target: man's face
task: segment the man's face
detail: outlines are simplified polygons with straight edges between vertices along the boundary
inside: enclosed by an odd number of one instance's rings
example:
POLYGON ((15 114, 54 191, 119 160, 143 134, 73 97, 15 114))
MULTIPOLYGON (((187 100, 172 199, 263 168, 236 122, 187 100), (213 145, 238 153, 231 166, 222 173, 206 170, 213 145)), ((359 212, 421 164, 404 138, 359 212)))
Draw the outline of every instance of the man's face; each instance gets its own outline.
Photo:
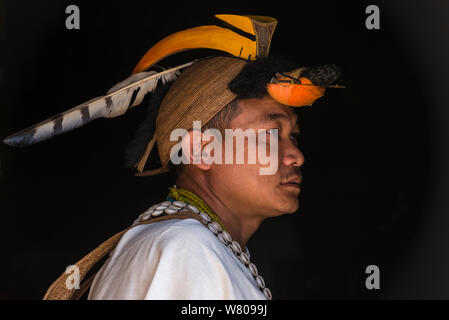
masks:
MULTIPOLYGON (((257 134, 262 128, 265 139, 256 139, 257 148, 260 148, 260 144, 268 142, 265 148, 267 156, 271 159, 277 156, 277 167, 272 170, 274 174, 268 175, 260 175, 260 168, 268 168, 271 164, 261 164, 257 156, 255 164, 248 164, 248 142, 245 138, 244 149, 245 159, 244 164, 236 164, 235 158, 232 164, 214 164, 208 174, 213 189, 219 194, 222 199, 226 199, 231 209, 268 218, 286 213, 294 213, 298 208, 298 195, 300 191, 299 185, 301 181, 299 170, 304 161, 304 156, 297 146, 297 136, 299 132, 297 117, 292 108, 278 103, 267 95, 262 99, 248 99, 239 101, 241 112, 232 120, 230 129, 253 129, 257 134), (278 129, 278 147, 277 154, 270 154, 270 135, 276 132, 272 129, 278 129)), ((234 154, 243 150, 236 150, 236 140, 234 137, 234 154)), ((223 148, 223 156, 225 152, 223 148)))

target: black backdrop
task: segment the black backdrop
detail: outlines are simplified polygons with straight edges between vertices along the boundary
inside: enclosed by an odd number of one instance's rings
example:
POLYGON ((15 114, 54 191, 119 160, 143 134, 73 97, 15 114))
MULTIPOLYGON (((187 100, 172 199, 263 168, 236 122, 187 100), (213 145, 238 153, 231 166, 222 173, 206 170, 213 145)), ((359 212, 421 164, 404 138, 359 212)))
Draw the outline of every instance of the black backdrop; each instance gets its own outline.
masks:
MULTIPOLYGON (((215 23, 214 13, 258 14, 276 17, 279 21, 271 47, 271 53, 283 55, 303 65, 335 63, 342 68, 347 90, 331 90, 312 107, 300 110, 301 148, 306 158, 300 210, 295 214, 265 221, 249 243, 253 258, 276 299, 419 298, 449 298, 449 278, 445 273, 449 266, 447 205, 444 161, 447 156, 447 86, 448 22, 444 20, 449 6, 437 1, 360 1, 307 1, 267 3, 212 4, 141 1, 112 2, 100 1, 16 1, 0 2, 1 58, 0 72, 1 98, 0 135, 2 139, 14 132, 103 93, 114 84, 127 77, 141 56, 156 42, 171 33, 191 27, 215 23), (367 290, 365 286, 365 268, 372 263, 380 268, 381 290, 367 290), (81 14, 81 30, 67 30, 65 8, 70 4, 78 4, 81 14), (365 9, 371 3, 380 7, 381 30, 367 30, 365 9)), ((82 128, 40 144, 21 149, 1 145, 1 231, 0 240, 2 253, 0 295, 1 299, 40 299, 49 285, 65 269, 111 235, 128 226, 142 211, 166 195, 169 182, 166 177, 139 178, 123 168, 123 152, 143 114, 138 106, 121 118, 97 120, 82 128)), ((166 67, 175 66, 203 52, 185 52, 165 62, 166 67)))

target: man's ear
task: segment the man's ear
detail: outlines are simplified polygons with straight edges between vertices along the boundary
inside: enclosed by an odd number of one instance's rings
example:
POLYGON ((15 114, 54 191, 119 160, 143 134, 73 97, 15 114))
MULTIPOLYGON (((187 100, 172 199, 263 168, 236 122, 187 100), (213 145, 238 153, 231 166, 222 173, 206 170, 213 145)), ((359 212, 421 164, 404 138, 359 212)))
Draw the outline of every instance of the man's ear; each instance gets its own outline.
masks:
POLYGON ((202 170, 209 170, 213 164, 206 160, 210 158, 210 154, 203 153, 204 148, 208 143, 208 141, 203 141, 203 132, 196 130, 191 129, 183 138, 181 144, 182 150, 184 157, 188 159, 188 163, 197 167, 202 170))

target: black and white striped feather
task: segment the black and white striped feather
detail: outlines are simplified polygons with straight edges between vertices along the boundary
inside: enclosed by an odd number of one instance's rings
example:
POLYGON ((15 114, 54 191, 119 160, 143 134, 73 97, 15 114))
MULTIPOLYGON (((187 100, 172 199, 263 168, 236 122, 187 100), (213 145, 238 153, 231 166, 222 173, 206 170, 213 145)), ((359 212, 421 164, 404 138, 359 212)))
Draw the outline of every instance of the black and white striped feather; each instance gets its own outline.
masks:
POLYGON ((110 118, 119 116, 123 114, 130 108, 140 104, 147 93, 154 91, 157 86, 159 79, 164 84, 176 79, 179 74, 179 70, 192 64, 194 62, 190 62, 158 73, 154 71, 142 72, 134 74, 123 81, 115 85, 103 96, 97 97, 75 107, 47 119, 36 124, 11 135, 5 138, 3 142, 11 146, 22 147, 30 145, 47 140, 55 136, 69 131, 82 126, 95 119, 100 118, 110 118))

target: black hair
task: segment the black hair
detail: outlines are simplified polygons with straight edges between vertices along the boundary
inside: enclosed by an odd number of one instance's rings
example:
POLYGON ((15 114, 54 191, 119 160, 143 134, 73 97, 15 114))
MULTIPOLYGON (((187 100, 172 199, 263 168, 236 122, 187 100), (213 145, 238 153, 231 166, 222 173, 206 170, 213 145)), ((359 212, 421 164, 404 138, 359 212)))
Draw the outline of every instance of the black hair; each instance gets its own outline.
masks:
POLYGON ((310 80, 314 84, 318 86, 325 86, 334 84, 336 81, 340 80, 341 76, 341 71, 336 65, 332 64, 323 65, 314 67, 310 67, 305 70, 301 75, 301 77, 304 77, 310 80))
MULTIPOLYGON (((135 132, 133 138, 125 148, 124 164, 125 168, 132 169, 136 163, 140 160, 144 153, 149 142, 155 133, 156 121, 157 116, 162 100, 170 88, 174 81, 171 81, 163 85, 159 84, 155 91, 145 96, 142 103, 146 108, 146 113, 144 118, 135 132)), ((153 149, 157 151, 157 147, 153 149)))

